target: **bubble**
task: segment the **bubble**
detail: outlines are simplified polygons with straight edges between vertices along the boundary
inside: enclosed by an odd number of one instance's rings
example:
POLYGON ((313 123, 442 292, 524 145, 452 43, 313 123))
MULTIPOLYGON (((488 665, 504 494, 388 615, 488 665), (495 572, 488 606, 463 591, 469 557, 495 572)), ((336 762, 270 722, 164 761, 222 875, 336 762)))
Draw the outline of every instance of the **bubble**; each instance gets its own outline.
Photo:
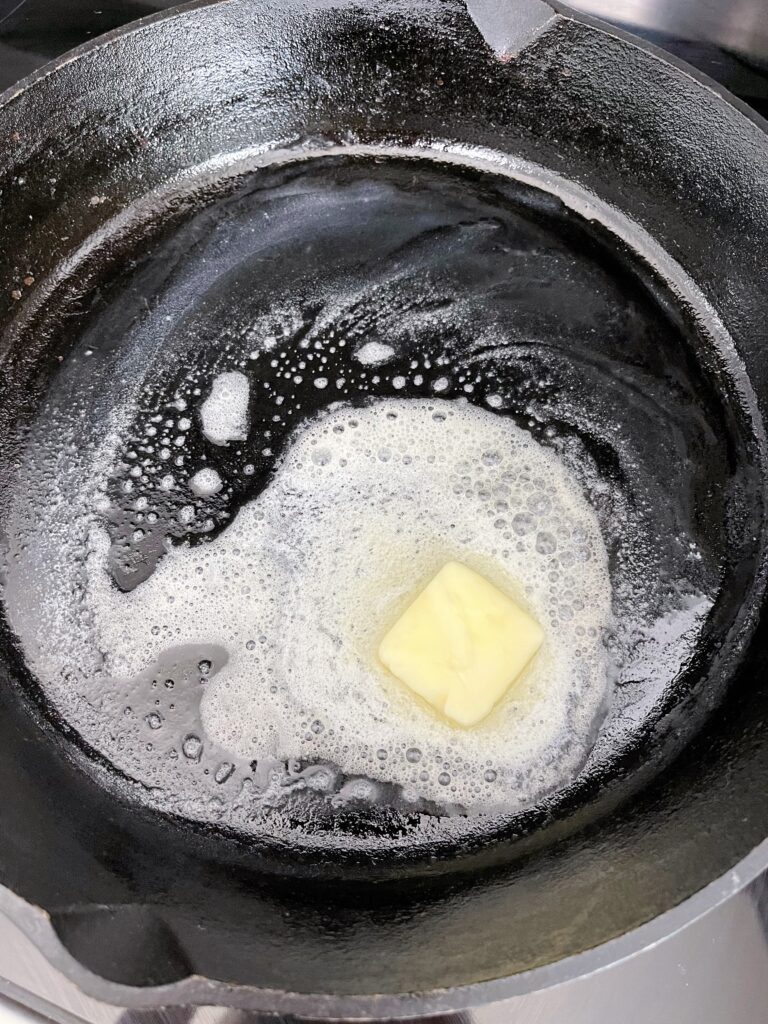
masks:
POLYGON ((151 712, 144 717, 147 724, 151 729, 156 730, 161 728, 163 723, 163 718, 158 712, 151 712))
POLYGON ((548 513, 551 507, 551 502, 547 495, 541 492, 537 491, 527 497, 526 505, 535 516, 542 516, 548 513))
POLYGON ((315 769, 306 775, 306 781, 308 788, 318 792, 330 792, 334 787, 336 783, 336 774, 326 766, 322 766, 315 769))
POLYGON ((395 350, 389 345, 375 341, 363 343, 355 353, 355 359, 362 364, 367 366, 372 365, 379 365, 390 361, 395 355, 395 350))
POLYGON ((512 528, 515 533, 520 536, 524 536, 530 533, 535 528, 535 521, 532 515, 526 512, 521 512, 514 515, 511 522, 512 528))
POLYGON ((409 763, 415 764, 421 761, 422 757, 422 753, 420 749, 416 748, 409 748, 406 752, 406 758, 409 763))
POLYGON ((228 781, 234 773, 236 767, 230 762, 223 761, 216 769, 214 774, 214 778, 217 784, 221 785, 228 781))
POLYGON ((557 548, 557 542, 554 536, 549 531, 541 531, 537 533, 535 545, 537 550, 540 554, 547 555, 553 554, 557 548))
POLYGON ((202 404, 200 411, 203 432, 208 440, 217 445, 225 445, 232 441, 245 440, 248 435, 248 406, 250 387, 248 380, 242 373, 235 371, 219 374, 212 382, 210 394, 202 404))
POLYGON ((378 794, 379 790, 375 782, 366 778, 352 779, 345 783, 338 794, 338 802, 359 801, 370 803, 375 801, 378 794))
POLYGON ((182 745, 182 752, 187 759, 197 762, 201 759, 203 750, 203 744, 200 738, 194 734, 188 734, 184 739, 182 745))
POLYGON ((203 497, 209 497, 219 492, 223 485, 220 475, 214 468, 207 467, 200 470, 193 475, 189 482, 190 489, 197 495, 203 497))

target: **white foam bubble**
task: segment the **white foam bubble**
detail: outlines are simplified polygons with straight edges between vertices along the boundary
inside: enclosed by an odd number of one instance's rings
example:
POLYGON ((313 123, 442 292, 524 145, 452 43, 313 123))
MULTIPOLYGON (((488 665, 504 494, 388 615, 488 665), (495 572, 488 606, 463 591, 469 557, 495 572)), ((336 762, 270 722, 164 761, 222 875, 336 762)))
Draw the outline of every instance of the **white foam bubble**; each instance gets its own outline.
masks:
POLYGON ((249 384, 248 379, 241 372, 233 371, 223 373, 214 378, 210 393, 201 406, 201 416, 204 435, 214 444, 224 445, 231 441, 246 439, 248 434, 248 414, 249 384))
POLYGON ((189 482, 190 489, 197 495, 203 497, 211 496, 217 493, 221 490, 223 483, 219 474, 214 468, 206 467, 194 473, 189 482))
POLYGON ((606 694, 609 673, 600 635, 610 621, 611 596, 606 554, 594 512, 561 460, 508 420, 462 402, 389 399, 357 410, 339 405, 303 428, 290 446, 270 485, 211 544, 171 550, 150 579, 128 595, 118 592, 106 575, 106 538, 96 538, 88 566, 88 605, 110 672, 121 677, 142 671, 171 643, 219 643, 230 653, 227 665, 207 686, 202 712, 206 730, 218 742, 240 756, 328 759, 349 775, 396 783, 427 799, 457 801, 468 807, 500 802, 527 802, 567 780, 587 753, 606 694), (377 643, 414 594, 451 557, 467 563, 523 603, 542 624, 547 639, 525 678, 484 722, 472 730, 457 729, 420 704, 383 669, 376 657, 377 643))
POLYGON ((355 357, 357 361, 364 365, 381 365, 391 360, 395 355, 395 351, 393 347, 384 343, 375 341, 365 343, 359 347, 355 353, 355 357))

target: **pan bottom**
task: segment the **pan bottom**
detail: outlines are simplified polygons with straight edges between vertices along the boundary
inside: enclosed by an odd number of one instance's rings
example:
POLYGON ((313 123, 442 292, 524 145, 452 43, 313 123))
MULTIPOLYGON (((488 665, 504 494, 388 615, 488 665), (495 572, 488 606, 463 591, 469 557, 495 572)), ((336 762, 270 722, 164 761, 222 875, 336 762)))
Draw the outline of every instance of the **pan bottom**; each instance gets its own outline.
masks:
POLYGON ((24 438, 24 452, 3 522, 7 543, 5 613, 29 672, 29 691, 76 734, 84 749, 110 766, 112 783, 140 802, 183 819, 234 831, 252 840, 347 856, 433 857, 500 837, 525 835, 546 819, 566 819, 601 791, 631 792, 638 768, 660 767, 694 733, 727 686, 751 608, 743 601, 752 577, 762 514, 761 438, 751 415, 748 384, 732 370, 732 352, 711 310, 669 277, 669 261, 649 259, 630 225, 619 233, 555 195, 545 174, 539 183, 444 161, 360 156, 318 158, 198 181, 184 203, 149 200, 127 233, 104 233, 100 282, 91 285, 76 312, 52 300, 25 329, 50 335, 49 351, 33 372, 48 374, 46 396, 24 438), (114 678, 96 632, 87 566, 99 557, 119 592, 139 592, 173 548, 204 546, 226 533, 238 511, 265 491, 295 430, 337 402, 353 407, 395 396, 398 400, 461 400, 511 420, 568 465, 598 517, 609 560, 616 628, 604 639, 615 668, 611 698, 571 778, 524 810, 511 799, 481 814, 445 801, 415 800, 387 780, 345 777, 338 767, 299 750, 290 760, 239 757, 206 736, 199 705, 208 682, 225 665, 230 652, 206 635, 183 647, 170 642, 159 660, 131 679, 114 678), (220 409, 225 443, 203 407, 220 380, 233 384, 220 409), (247 406, 238 407, 237 379, 247 380, 247 406), (93 546, 94 528, 107 538, 104 548, 93 546))

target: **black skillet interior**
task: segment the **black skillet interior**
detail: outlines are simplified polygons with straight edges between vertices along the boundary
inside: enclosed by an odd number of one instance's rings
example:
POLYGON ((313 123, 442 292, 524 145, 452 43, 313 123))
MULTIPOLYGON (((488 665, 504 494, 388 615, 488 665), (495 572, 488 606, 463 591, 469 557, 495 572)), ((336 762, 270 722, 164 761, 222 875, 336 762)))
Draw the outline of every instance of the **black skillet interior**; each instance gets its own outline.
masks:
MULTIPOLYGON (((655 680, 630 674, 596 755, 572 787, 517 819, 477 824, 460 818, 423 841, 419 819, 394 805, 377 816, 353 806, 311 841, 300 804, 289 823, 259 831, 198 810, 186 821, 157 812, 155 756, 120 763, 104 737, 48 707, 7 630, 3 696, 1 881, 51 912, 60 937, 82 962, 107 978, 141 986, 173 981, 192 973, 243 984, 301 992, 414 992, 506 976, 590 947, 676 904, 743 856, 766 832, 763 647, 757 609, 763 486, 759 403, 767 394, 762 357, 761 179, 753 169, 766 144, 757 127, 649 52, 563 18, 513 62, 498 62, 460 6, 438 2, 408 13, 394 3, 372 33, 369 8, 267 10, 241 1, 200 8, 117 40, 38 83, 0 111, 9 147, 2 214, 4 278, 13 285, 6 315, 3 487, 7 498, 24 446, 57 455, 61 423, 86 450, 125 391, 137 388, 143 413, 126 426, 124 453, 143 445, 145 415, 193 393, 217 372, 237 367, 285 392, 287 411, 275 425, 272 401, 251 399, 251 424, 272 430, 268 456, 233 447, 215 452, 192 430, 191 453, 214 459, 231 485, 180 523, 175 499, 160 491, 152 459, 129 492, 130 458, 115 470, 110 491, 111 573, 122 590, 138 586, 163 551, 162 537, 205 544, 266 481, 290 429, 330 401, 327 390, 278 376, 311 345, 330 357, 322 372, 351 404, 393 392, 392 377, 406 376, 405 396, 430 395, 434 374, 415 374, 411 362, 440 361, 453 398, 501 397, 504 411, 581 466, 612 539, 611 556, 630 588, 644 585, 649 566, 671 586, 681 579, 714 601, 695 649, 686 648, 650 714, 635 720, 628 709, 655 680), (390 144, 445 137, 534 158, 621 206, 674 254, 707 298, 664 262, 632 251, 648 247, 641 232, 628 243, 541 188, 479 170, 409 158, 330 155, 243 173, 210 169, 134 208, 130 218, 99 231, 109 216, 203 159, 273 140, 318 150, 323 142, 390 144), (377 382, 350 359, 356 345, 371 338, 392 344, 399 356, 377 382), (648 564, 627 567, 622 515, 652 538, 648 564), (256 336, 268 328, 282 337, 279 358, 250 357, 256 336), (55 136, 38 137, 41 112, 57 117, 67 96, 78 96, 55 136), (121 61, 141 64, 141 89, 121 61), (723 323, 745 366, 733 360, 723 323)), ((216 770, 201 757, 181 770, 216 770)), ((245 765, 225 783, 241 787, 245 765)))
MULTIPOLYGON (((159 809, 267 842, 314 849, 326 859, 451 857, 507 832, 529 834, 545 816, 566 816, 626 766, 658 761, 683 701, 692 706, 679 728, 691 735, 727 678, 710 671, 718 651, 728 652, 746 611, 741 604, 756 568, 753 538, 760 530, 759 446, 739 405, 737 383, 713 372, 706 334, 676 303, 662 279, 605 231, 568 212, 561 200, 515 181, 421 161, 328 157, 243 175, 137 245, 99 284, 92 284, 78 318, 52 331, 58 364, 29 436, 19 489, 32 496, 27 510, 8 516, 8 530, 39 551, 31 564, 18 549, 6 582, 6 607, 24 649, 32 650, 47 608, 34 583, 59 556, 77 563, 86 557, 90 523, 105 525, 111 541, 108 559, 113 584, 127 592, 141 587, 171 545, 206 545, 226 529, 239 508, 265 488, 293 430, 335 402, 354 407, 384 396, 469 401, 513 419, 572 464, 598 512, 609 552, 624 657, 615 697, 590 761, 574 784, 523 814, 448 815, 443 807, 405 801, 394 787, 379 787, 374 805, 345 797, 351 781, 330 764, 319 789, 311 748, 285 764, 280 802, 254 795, 265 786, 258 760, 240 759, 205 736, 198 708, 207 682, 222 669, 225 653, 204 643, 166 658, 136 681, 109 685, 63 655, 67 691, 41 690, 82 740, 159 809), (222 446, 205 437, 198 411, 218 374, 235 370, 252 381, 248 440, 222 446), (131 395, 130 411, 106 470, 106 509, 79 511, 85 479, 99 473, 98 443, 131 395), (195 496, 189 481, 200 466, 216 469, 225 484, 216 494, 195 496), (374 340, 395 352, 385 366, 360 363, 356 352, 374 340), (64 515, 41 519, 46 501, 64 515)), ((66 622, 66 593, 58 598, 56 616, 66 622)), ((56 321, 59 310, 44 308, 40 316, 56 321)))

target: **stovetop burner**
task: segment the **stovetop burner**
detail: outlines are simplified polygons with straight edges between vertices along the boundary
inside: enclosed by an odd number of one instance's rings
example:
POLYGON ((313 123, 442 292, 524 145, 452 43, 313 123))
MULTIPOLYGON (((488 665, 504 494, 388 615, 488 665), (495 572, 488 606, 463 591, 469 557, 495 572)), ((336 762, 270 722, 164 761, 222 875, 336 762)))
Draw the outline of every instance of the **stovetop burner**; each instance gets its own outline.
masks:
MULTIPOLYGON (((723 1024, 759 1024, 768 1018, 768 876, 764 875, 744 890, 734 876, 733 895, 709 913, 660 944, 596 974, 451 1018, 451 1024, 520 1024, 546 1019, 551 1024, 664 1024, 723 1024)), ((244 1024, 247 1013, 215 1007, 170 1007, 160 1011, 129 1011, 88 998, 46 961, 29 940, 0 914, 0 998, 0 1024, 29 1020, 22 1006, 65 1024, 192 1024, 244 1024)), ((69 50, 101 34, 176 5, 171 0, 27 0, 0 0, 0 91, 69 50)), ((573 4, 592 14, 631 12, 638 17, 634 26, 628 16, 619 23, 711 76, 756 111, 768 118, 768 60, 756 49, 751 53, 692 37, 703 32, 680 33, 681 25, 696 24, 696 12, 712 13, 709 5, 677 4, 686 16, 675 20, 667 16, 673 4, 582 0, 573 4)))

